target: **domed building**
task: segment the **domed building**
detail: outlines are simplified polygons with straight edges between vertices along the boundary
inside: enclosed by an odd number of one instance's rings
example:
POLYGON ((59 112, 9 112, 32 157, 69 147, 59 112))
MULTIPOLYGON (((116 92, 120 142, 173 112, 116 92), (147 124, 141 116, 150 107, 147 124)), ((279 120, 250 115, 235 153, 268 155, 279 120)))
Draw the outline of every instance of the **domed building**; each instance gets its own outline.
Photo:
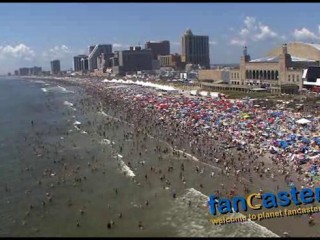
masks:
POLYGON ((296 43, 284 44, 272 50, 264 57, 252 60, 247 52, 247 47, 244 47, 243 54, 240 60, 240 65, 238 69, 231 69, 229 75, 229 84, 223 86, 216 84, 211 84, 201 83, 199 84, 205 86, 219 90, 226 89, 247 91, 250 90, 267 90, 273 93, 297 93, 302 87, 302 80, 303 70, 311 66, 319 66, 320 58, 320 44, 296 43))
MULTIPOLYGON (((320 44, 309 43, 297 42, 287 43, 287 48, 288 54, 297 58, 302 58, 312 60, 319 62, 320 60, 320 44)), ((282 48, 283 47, 279 46, 270 51, 267 55, 268 56, 276 56, 281 54, 282 52, 282 48)))

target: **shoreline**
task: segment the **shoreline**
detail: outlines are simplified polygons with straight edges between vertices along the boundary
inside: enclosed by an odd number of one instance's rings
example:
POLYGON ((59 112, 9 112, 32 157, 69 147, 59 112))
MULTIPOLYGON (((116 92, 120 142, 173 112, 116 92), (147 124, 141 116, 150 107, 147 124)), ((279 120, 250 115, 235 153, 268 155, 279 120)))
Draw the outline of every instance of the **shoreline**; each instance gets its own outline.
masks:
MULTIPOLYGON (((152 112, 142 116, 136 116, 137 110, 141 109, 141 106, 136 107, 130 106, 134 108, 128 110, 126 113, 127 116, 123 117, 123 113, 119 111, 118 114, 121 116, 113 116, 116 117, 121 117, 125 119, 126 121, 130 120, 135 127, 138 123, 144 126, 146 126, 140 130, 146 135, 153 130, 155 135, 160 135, 160 138, 168 144, 174 149, 176 149, 176 144, 172 143, 174 142, 169 143, 164 140, 171 140, 172 136, 164 134, 161 134, 164 126, 168 131, 168 132, 177 134, 179 137, 177 138, 183 138, 183 133, 179 132, 179 129, 174 129, 174 126, 166 126, 165 124, 162 126, 152 125, 148 124, 148 120, 152 119, 151 122, 155 122, 157 116, 155 112, 152 112), (155 128, 152 130, 153 126, 155 128)), ((72 84, 78 85, 85 88, 91 93, 95 93, 94 97, 102 102, 105 100, 106 104, 112 104, 117 109, 124 109, 124 107, 127 107, 127 102, 120 102, 124 99, 118 99, 112 97, 112 95, 107 95, 111 99, 106 99, 106 94, 106 92, 113 93, 114 89, 106 89, 102 86, 107 86, 107 84, 101 84, 101 89, 94 85, 96 83, 87 83, 80 81, 76 82, 76 80, 71 82, 68 80, 48 79, 44 80, 59 82, 66 84, 72 84), (97 87, 96 89, 93 88, 97 87)), ((205 164, 215 167, 206 157, 204 158, 206 152, 204 148, 209 146, 205 146, 205 147, 197 151, 197 149, 191 149, 191 154, 190 151, 185 153, 192 156, 192 158, 196 158, 205 164)), ((223 152, 221 148, 221 141, 215 141, 214 145, 213 143, 215 154, 219 156, 214 158, 220 159, 220 162, 216 164, 218 165, 220 164, 220 169, 222 169, 221 163, 222 165, 223 152)), ((269 188, 275 189, 275 185, 282 184, 282 186, 285 186, 282 174, 275 174, 275 179, 264 185, 269 185, 269 188)), ((250 188, 255 188, 257 192, 264 184, 265 180, 259 178, 259 174, 252 173, 253 177, 258 179, 257 184, 253 184, 256 186, 250 186, 250 188)), ((241 152, 242 156, 240 158, 241 162, 247 161, 246 158, 251 159, 250 154, 252 156, 258 154, 251 149, 249 149, 247 154, 241 152)), ((281 236, 279 230, 274 231, 275 230, 271 229, 277 227, 271 225, 280 225, 278 224, 266 224, 270 221, 263 221, 259 224, 266 227, 281 236)), ((231 173, 225 174, 222 171, 221 175, 226 175, 225 177, 228 181, 233 182, 238 182, 231 179, 236 177, 231 173)), ((188 141, 182 141, 178 147, 178 149, 188 149, 188 141)), ((266 164, 270 164, 269 157, 262 157, 258 155, 260 160, 266 164)), ((229 154, 237 157, 238 152, 231 150, 229 154)), ((301 223, 295 223, 300 221, 288 221, 293 222, 297 225, 297 227, 301 225, 301 223)), ((240 187, 237 190, 238 193, 244 192, 240 187)), ((217 136, 223 139, 223 133, 217 136)), ((291 178, 298 178, 295 174, 291 178)), ((293 236, 290 231, 291 230, 287 230, 291 236, 293 236)), ((247 177, 244 173, 242 177, 247 177)), ((287 224, 292 226, 292 222, 287 224)), ((245 179, 249 182, 251 181, 246 178, 245 179)), ((273 220, 276 222, 282 220, 273 220)), ((292 220, 296 217, 291 217, 292 220)), ((121 121, 121 118, 117 119, 121 121)), ((229 173, 229 170, 225 171, 229 173)), ((180 151, 185 151, 183 150, 177 150, 180 151)), ((228 194, 227 190, 225 193, 228 194)), ((289 229, 289 226, 288 227, 285 229, 289 229)), ((201 139, 198 141, 201 142, 201 139)), ((150 135, 154 136, 153 134, 150 135)))

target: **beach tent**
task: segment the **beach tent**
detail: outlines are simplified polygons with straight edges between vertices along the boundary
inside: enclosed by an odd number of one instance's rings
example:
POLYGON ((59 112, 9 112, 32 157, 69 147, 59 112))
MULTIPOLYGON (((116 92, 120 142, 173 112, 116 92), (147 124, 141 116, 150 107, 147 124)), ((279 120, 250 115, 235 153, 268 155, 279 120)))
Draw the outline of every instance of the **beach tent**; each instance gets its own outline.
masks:
POLYGON ((306 124, 311 123, 311 121, 307 119, 303 118, 300 119, 295 122, 299 124, 306 124))

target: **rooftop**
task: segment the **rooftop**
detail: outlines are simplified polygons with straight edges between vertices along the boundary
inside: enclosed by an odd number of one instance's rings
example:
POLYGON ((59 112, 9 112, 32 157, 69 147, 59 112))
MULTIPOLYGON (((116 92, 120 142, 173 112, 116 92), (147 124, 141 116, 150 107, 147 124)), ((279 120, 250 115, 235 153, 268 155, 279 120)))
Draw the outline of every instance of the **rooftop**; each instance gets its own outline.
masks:
POLYGON ((187 29, 187 32, 186 30, 185 35, 193 35, 192 31, 190 30, 192 29, 187 29))
MULTIPOLYGON (((270 57, 266 57, 255 59, 250 61, 250 63, 256 63, 263 62, 274 63, 278 63, 279 61, 279 56, 272 56, 270 57)), ((295 56, 291 56, 292 61, 295 62, 315 62, 315 60, 304 58, 297 57, 295 56)), ((320 46, 319 44, 319 48, 320 50, 320 46)))
POLYGON ((305 44, 313 47, 317 49, 318 50, 320 50, 320 44, 309 43, 305 43, 305 44))

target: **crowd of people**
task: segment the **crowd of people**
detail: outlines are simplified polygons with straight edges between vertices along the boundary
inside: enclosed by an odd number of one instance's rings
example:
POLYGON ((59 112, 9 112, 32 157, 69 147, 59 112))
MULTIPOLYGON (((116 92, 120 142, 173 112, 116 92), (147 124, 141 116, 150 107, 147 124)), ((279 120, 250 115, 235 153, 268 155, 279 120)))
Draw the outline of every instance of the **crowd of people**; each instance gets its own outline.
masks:
MULTIPOLYGON (((303 113, 284 110, 262 108, 249 99, 243 100, 233 100, 222 97, 197 97, 167 92, 151 91, 145 88, 133 86, 131 87, 105 88, 111 84, 100 83, 88 84, 88 89, 99 94, 116 109, 125 107, 129 122, 134 120, 149 132, 156 127, 160 127, 165 130, 168 142, 174 146, 185 149, 199 156, 202 161, 207 162, 224 160, 224 168, 228 174, 233 167, 235 175, 251 171, 249 164, 245 165, 241 160, 237 166, 234 160, 227 161, 223 149, 234 148, 249 155, 254 160, 264 156, 270 157, 278 167, 280 173, 284 175, 288 184, 294 184, 289 175, 293 172, 299 172, 303 177, 304 185, 311 187, 318 181, 320 135, 319 135, 319 116, 303 116, 303 113), (307 118, 307 123, 300 124, 299 122, 303 117, 307 118), (290 172, 284 169, 289 166, 290 172)), ((252 162, 254 171, 264 174, 274 175, 269 168, 263 167, 263 163, 252 162)), ((158 131, 159 135, 164 135, 164 131, 158 131)))
MULTIPOLYGON (((231 100, 222 95, 216 97, 192 96, 186 92, 166 91, 153 90, 147 87, 133 85, 123 85, 86 79, 82 81, 75 81, 74 83, 85 87, 87 93, 95 98, 97 111, 111 109, 115 118, 135 126, 136 134, 159 139, 171 146, 173 154, 191 158, 196 161, 200 161, 213 169, 219 169, 218 175, 224 175, 233 183, 230 189, 225 182, 221 182, 215 194, 219 196, 230 196, 253 191, 253 185, 262 193, 267 190, 261 184, 267 179, 278 184, 278 180, 284 180, 287 186, 313 187, 318 184, 320 152, 319 116, 306 114, 277 108, 265 108, 255 104, 251 99, 231 100)), ((183 182, 187 181, 183 173, 184 166, 181 165, 180 177, 183 182)), ((195 171, 199 174, 203 173, 203 169, 196 167, 195 171)), ((209 175, 215 179, 216 172, 212 171, 209 175)), ((199 183, 199 189, 203 188, 203 184, 199 183)), ((161 177, 160 181, 165 181, 165 177, 161 177)), ((176 198, 176 192, 172 196, 176 198)))

